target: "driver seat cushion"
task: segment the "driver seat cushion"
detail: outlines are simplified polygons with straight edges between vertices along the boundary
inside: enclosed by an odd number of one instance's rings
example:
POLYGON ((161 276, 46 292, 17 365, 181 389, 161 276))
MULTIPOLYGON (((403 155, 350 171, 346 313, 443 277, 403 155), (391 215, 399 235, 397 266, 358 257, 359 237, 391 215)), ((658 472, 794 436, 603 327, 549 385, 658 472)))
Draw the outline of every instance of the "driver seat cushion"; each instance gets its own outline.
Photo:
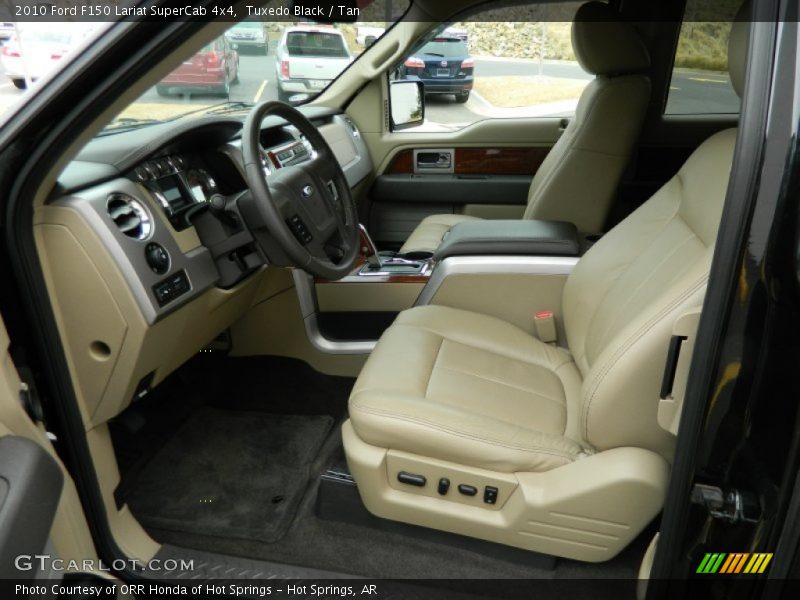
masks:
POLYGON ((581 394, 581 375, 567 350, 547 345, 515 326, 493 317, 441 306, 425 306, 404 311, 384 334, 360 375, 350 398, 350 417, 359 436, 367 443, 500 472, 545 471, 570 463, 592 450, 578 442, 579 405, 581 394))

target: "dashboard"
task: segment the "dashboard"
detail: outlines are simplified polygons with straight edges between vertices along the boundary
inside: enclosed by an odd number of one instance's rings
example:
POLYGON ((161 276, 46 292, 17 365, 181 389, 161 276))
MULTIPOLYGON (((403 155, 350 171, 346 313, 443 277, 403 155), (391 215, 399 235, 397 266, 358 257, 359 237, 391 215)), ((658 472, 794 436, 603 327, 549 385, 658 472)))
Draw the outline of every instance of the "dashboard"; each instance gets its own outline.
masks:
MULTIPOLYGON (((147 323, 152 325, 212 287, 229 291, 264 266, 276 261, 260 249, 240 218, 221 218, 213 209, 220 204, 234 207, 239 198, 248 192, 241 149, 242 117, 220 116, 180 120, 95 138, 64 171, 49 206, 76 210, 103 244, 123 276, 147 323)), ((303 110, 332 148, 352 188, 372 172, 371 158, 356 126, 347 116, 327 109, 309 108, 303 110)), ((271 116, 262 125, 263 168, 266 174, 310 159, 314 150, 295 128, 271 116)))
MULTIPOLYGON (((265 270, 266 265, 289 265, 276 243, 274 250, 260 232, 258 245, 238 211, 239 203, 252 206, 244 170, 241 135, 246 114, 196 116, 94 138, 64 170, 48 200, 34 210, 34 234, 59 328, 76 375, 76 389, 88 424, 104 423, 147 392, 265 299, 286 279, 284 272, 265 270)), ((332 149, 351 188, 372 173, 372 163, 358 128, 346 115, 324 108, 302 108, 332 149)), ((280 118, 267 117, 261 125, 262 165, 266 176, 310 158, 313 152, 297 131, 280 118)))

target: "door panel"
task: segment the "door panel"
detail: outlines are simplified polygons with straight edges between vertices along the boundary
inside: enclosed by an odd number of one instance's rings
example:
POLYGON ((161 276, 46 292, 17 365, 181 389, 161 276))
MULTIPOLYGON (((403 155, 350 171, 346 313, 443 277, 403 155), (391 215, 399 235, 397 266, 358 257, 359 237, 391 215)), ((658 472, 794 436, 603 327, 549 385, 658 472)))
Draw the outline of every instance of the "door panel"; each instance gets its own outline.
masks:
MULTIPOLYGON (((37 567, 17 569, 13 557, 20 555, 35 554, 53 555, 65 560, 97 559, 87 523, 73 482, 58 459, 40 423, 34 423, 23 406, 23 399, 31 406, 36 406, 29 395, 26 399, 25 389, 10 354, 10 341, 2 319, 0 319, 0 566, 0 578, 28 579, 37 575, 37 567)), ((61 576, 57 572, 49 576, 61 576)))
POLYGON ((63 487, 63 475, 58 465, 48 452, 31 440, 16 436, 7 435, 0 438, 0 579, 33 579, 37 570, 18 570, 15 566, 15 558, 22 556, 44 555, 63 487))
POLYGON ((494 145, 480 146, 421 146, 413 148, 404 148, 393 156, 383 174, 377 177, 371 190, 370 230, 373 238, 385 247, 395 247, 403 243, 423 218, 433 214, 464 214, 485 218, 505 219, 522 217, 533 177, 550 150, 551 145, 528 147, 494 145))

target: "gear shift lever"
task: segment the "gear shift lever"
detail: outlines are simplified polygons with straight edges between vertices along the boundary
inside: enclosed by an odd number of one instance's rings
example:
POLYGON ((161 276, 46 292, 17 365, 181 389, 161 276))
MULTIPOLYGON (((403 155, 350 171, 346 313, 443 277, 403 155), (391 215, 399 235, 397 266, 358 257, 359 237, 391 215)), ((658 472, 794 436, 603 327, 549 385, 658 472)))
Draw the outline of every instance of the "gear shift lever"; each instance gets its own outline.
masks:
POLYGON ((359 224, 360 240, 361 253, 364 255, 370 270, 379 270, 383 264, 377 248, 363 224, 359 224))

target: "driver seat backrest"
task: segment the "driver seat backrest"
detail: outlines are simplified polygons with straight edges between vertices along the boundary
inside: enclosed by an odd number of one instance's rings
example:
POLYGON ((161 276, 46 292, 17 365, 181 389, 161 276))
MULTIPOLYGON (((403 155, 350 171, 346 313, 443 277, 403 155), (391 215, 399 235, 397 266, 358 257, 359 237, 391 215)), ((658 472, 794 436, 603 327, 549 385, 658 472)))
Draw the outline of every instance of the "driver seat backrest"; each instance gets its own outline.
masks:
POLYGON ((589 2, 578 8, 572 27, 572 44, 575 55, 582 68, 595 76, 581 94, 574 116, 535 174, 528 195, 528 203, 524 215, 525 219, 562 220, 574 223, 580 232, 598 232, 603 230, 606 218, 638 139, 649 101, 651 86, 647 72, 650 66, 649 52, 632 24, 613 20, 616 14, 609 5, 598 2, 589 2))
MULTIPOLYGON (((582 257, 565 284, 562 303, 568 347, 583 378, 580 402, 568 411, 568 429, 597 450, 628 446, 650 449, 671 460, 676 438, 658 425, 655 388, 661 382, 673 326, 682 313, 702 306, 731 169, 737 130, 731 129, 718 132, 698 147, 677 173, 655 195, 602 238, 582 257)), ((744 86, 751 5, 745 1, 734 20, 728 44, 728 68, 733 89, 741 97, 744 86)))
POLYGON ((661 381, 673 325, 681 314, 702 304, 730 172, 737 130, 729 129, 712 136, 697 149, 676 175, 647 202, 597 243, 578 263, 566 283, 563 296, 563 310, 568 346, 583 378, 580 409, 572 418, 583 440, 599 451, 626 445, 649 449, 670 458, 675 437, 658 426, 653 388, 661 381))

